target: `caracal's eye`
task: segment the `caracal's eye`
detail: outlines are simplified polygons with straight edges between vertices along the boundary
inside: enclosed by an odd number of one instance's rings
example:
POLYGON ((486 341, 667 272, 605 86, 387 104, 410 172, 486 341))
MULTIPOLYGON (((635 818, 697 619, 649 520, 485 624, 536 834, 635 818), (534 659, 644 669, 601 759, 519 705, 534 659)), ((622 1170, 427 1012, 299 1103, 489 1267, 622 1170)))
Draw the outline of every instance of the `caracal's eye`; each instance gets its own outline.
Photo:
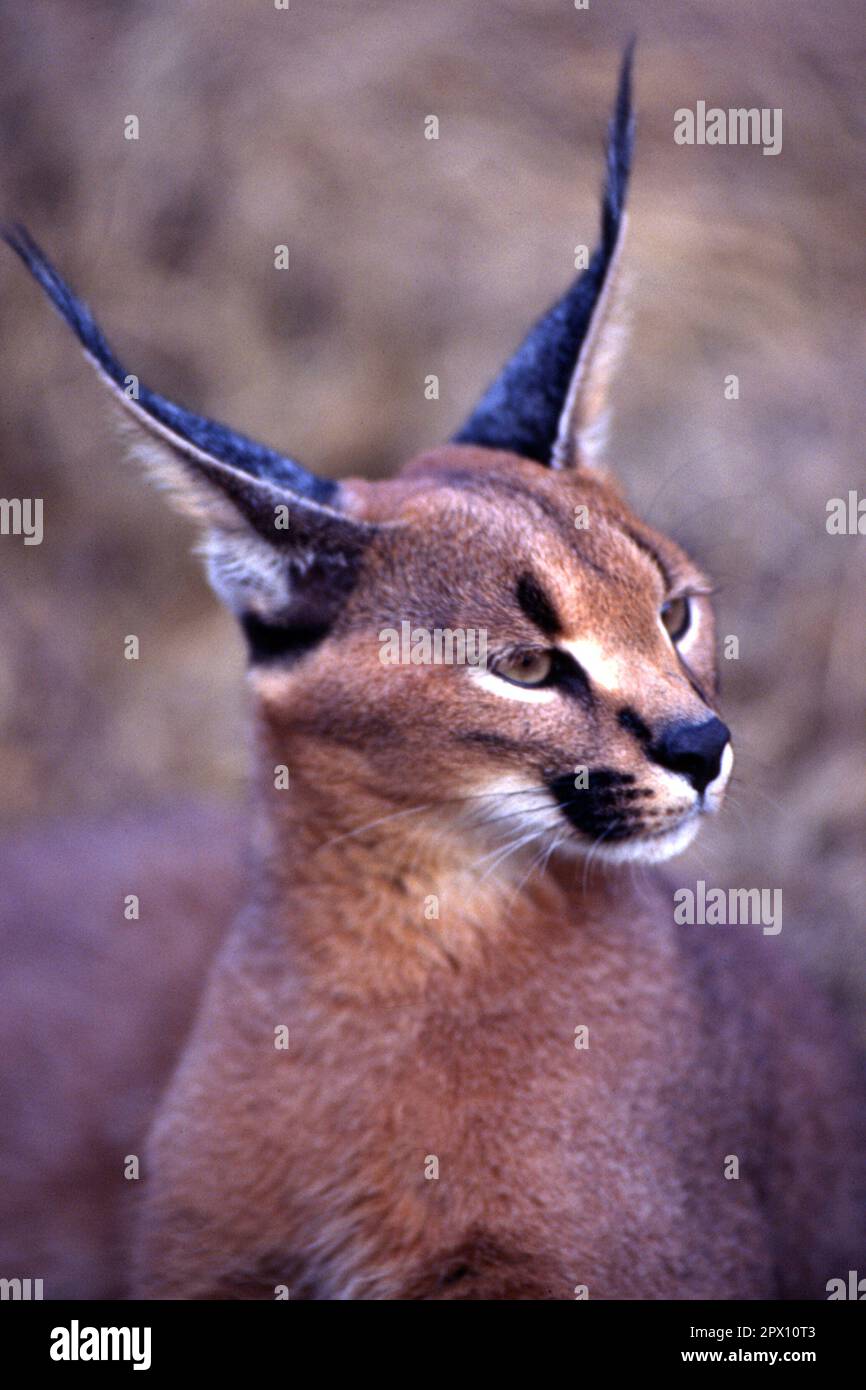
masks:
POLYGON ((691 622, 691 605, 688 597, 681 597, 670 600, 664 604, 661 610, 661 619, 662 623, 673 642, 678 642, 687 632, 691 622))
POLYGON ((553 667, 553 654, 547 651, 527 649, 511 653, 498 659, 493 663, 492 670, 498 676, 515 684, 526 686, 537 686, 542 684, 550 677, 553 667))

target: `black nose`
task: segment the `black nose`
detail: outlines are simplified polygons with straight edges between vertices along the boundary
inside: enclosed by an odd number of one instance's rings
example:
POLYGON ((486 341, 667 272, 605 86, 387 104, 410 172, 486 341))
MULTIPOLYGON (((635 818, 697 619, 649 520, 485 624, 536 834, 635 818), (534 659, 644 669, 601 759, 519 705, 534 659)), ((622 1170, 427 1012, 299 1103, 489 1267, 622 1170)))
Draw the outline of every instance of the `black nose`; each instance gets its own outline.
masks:
POLYGON ((701 724, 681 723, 673 724, 664 729, 648 749, 649 755, 660 765, 686 777, 700 794, 719 773, 723 751, 730 738, 729 730, 718 718, 714 717, 701 724))

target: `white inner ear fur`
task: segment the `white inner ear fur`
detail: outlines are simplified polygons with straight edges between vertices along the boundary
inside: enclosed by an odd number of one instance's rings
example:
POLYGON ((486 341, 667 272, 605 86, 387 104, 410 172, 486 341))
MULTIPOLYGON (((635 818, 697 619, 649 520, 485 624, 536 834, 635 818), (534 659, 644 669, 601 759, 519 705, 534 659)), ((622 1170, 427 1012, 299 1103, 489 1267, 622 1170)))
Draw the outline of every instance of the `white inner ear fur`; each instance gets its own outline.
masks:
POLYGON ((179 509, 198 520, 213 524, 222 523, 229 526, 242 524, 242 518, 228 497, 204 477, 198 478, 191 472, 168 446, 144 433, 140 427, 125 415, 120 415, 121 432, 131 457, 142 464, 158 487, 169 494, 179 509))
MULTIPOLYGON (((229 496, 209 478, 190 469, 189 459, 210 462, 208 456, 154 421, 135 403, 114 390, 115 399, 127 409, 120 413, 121 424, 130 452, 144 464, 159 486, 169 491, 184 511, 210 527, 198 551, 205 559, 209 583, 220 600, 235 614, 252 613, 264 619, 286 607, 291 593, 287 556, 256 533, 229 496)), ((291 551, 292 570, 303 572, 315 558, 313 554, 291 551)), ((237 473, 233 467, 219 463, 227 472, 237 473)))
POLYGON ((286 557, 254 534, 234 531, 230 534, 219 530, 213 530, 199 550, 205 557, 209 581, 216 594, 234 613, 251 612, 264 618, 286 607, 290 590, 286 557))

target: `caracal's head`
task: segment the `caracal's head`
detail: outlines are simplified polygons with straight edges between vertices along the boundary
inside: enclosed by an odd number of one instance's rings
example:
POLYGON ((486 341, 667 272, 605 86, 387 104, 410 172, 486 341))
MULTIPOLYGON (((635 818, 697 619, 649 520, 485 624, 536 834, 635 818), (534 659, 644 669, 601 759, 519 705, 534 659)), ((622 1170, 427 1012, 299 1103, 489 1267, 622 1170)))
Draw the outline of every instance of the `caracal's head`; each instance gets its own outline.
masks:
POLYGON ((118 364, 92 318, 21 228, 6 234, 81 340, 125 412, 140 451, 205 527, 211 580, 244 626, 270 752, 294 774, 294 794, 330 806, 331 828, 343 835, 400 819, 435 833, 450 855, 479 857, 478 840, 490 842, 492 859, 522 847, 570 848, 609 859, 660 859, 680 851, 693 838, 703 813, 717 810, 733 763, 728 731, 715 712, 716 670, 709 582, 680 548, 633 517, 600 462, 609 374, 617 338, 616 287, 632 136, 627 54, 611 128, 600 244, 587 270, 531 332, 451 443, 415 460, 393 481, 319 480, 296 462, 152 394, 118 364))
POLYGON ((501 843, 517 844, 522 831, 536 848, 548 838, 611 859, 660 859, 679 851, 694 837, 702 813, 718 810, 732 761, 728 731, 713 711, 716 682, 714 627, 708 580, 678 546, 636 520, 613 487, 586 470, 554 471, 504 452, 456 444, 415 461, 395 483, 347 489, 383 524, 335 628, 330 654, 325 645, 291 688, 282 680, 260 679, 262 693, 314 736, 364 746, 371 776, 389 789, 389 805, 432 803, 463 826, 487 822, 501 843))

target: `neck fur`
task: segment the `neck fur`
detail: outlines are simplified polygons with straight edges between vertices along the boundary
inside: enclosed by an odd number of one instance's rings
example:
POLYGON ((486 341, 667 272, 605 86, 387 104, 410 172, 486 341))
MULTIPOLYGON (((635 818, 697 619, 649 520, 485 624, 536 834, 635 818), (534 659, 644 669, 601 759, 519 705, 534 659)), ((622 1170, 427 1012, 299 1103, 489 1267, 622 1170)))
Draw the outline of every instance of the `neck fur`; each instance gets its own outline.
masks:
POLYGON ((336 760, 333 775, 324 778, 299 747, 293 751, 289 789, 274 788, 274 767, 284 762, 265 735, 260 740, 257 783, 262 790, 254 815, 253 859, 257 880, 258 922, 309 980, 358 998, 425 986, 436 975, 495 970, 500 975, 504 961, 513 961, 515 969, 529 969, 532 953, 549 954, 563 938, 571 942, 581 926, 609 912, 611 902, 630 894, 620 876, 595 868, 586 874, 581 860, 554 855, 545 865, 537 843, 507 851, 520 832, 508 831, 499 842, 471 833, 440 806, 423 803, 395 806, 364 776, 361 763, 348 756, 336 760))

